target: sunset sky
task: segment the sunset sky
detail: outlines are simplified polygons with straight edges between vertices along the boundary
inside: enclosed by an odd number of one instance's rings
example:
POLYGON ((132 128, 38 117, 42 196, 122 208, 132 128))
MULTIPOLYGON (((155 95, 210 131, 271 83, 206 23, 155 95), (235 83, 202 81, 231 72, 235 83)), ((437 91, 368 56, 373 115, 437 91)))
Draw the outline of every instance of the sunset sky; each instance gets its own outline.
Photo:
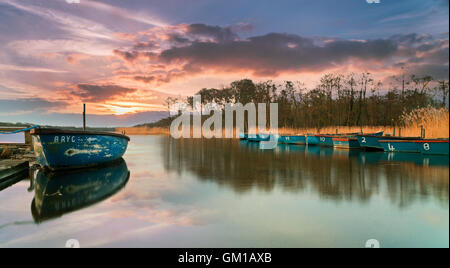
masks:
POLYGON ((365 0, 326 1, 322 0, 192 0, 103 0, 99 1, 77 0, 0 0, 0 122, 26 122, 57 125, 81 125, 80 114, 83 102, 88 105, 88 126, 129 126, 155 120, 167 114, 163 101, 169 96, 187 96, 205 87, 222 87, 237 79, 249 78, 255 81, 272 80, 301 80, 310 88, 327 72, 347 73, 369 71, 378 80, 383 81, 401 72, 432 75, 436 79, 448 79, 449 35, 449 0, 385 0, 370 4, 365 0))

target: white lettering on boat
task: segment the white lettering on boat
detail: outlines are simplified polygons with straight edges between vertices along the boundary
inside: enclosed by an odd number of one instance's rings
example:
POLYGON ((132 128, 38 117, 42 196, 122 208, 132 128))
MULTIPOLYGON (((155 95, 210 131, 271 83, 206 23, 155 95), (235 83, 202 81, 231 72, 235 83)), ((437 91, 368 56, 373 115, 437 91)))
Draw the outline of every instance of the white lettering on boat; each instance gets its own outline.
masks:
POLYGON ((76 139, 75 141, 75 136, 55 136, 54 139, 54 143, 68 143, 70 142, 75 143, 76 139))

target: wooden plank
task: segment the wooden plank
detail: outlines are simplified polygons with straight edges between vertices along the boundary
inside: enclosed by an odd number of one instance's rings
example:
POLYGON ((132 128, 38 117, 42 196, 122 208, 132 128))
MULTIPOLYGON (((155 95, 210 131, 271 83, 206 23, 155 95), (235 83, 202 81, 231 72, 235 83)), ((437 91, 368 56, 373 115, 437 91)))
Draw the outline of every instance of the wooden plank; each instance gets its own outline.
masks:
POLYGON ((23 170, 9 177, 8 179, 0 181, 0 191, 5 189, 17 183, 18 182, 23 180, 29 177, 29 170, 25 169, 23 169, 23 170))
POLYGON ((4 182, 13 178, 18 174, 19 174, 24 171, 28 172, 29 168, 29 161, 19 160, 0 160, 0 183, 4 182))

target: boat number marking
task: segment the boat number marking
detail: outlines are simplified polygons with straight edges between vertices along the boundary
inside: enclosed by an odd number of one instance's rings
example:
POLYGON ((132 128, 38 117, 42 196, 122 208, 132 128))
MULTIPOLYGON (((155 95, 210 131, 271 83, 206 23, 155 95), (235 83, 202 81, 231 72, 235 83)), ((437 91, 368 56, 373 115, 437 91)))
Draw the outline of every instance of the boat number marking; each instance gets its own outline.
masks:
POLYGON ((286 136, 286 140, 289 140, 291 138, 287 137, 286 136))
POLYGON ((70 142, 75 143, 75 136, 55 136, 54 139, 54 143, 63 143, 70 142))
POLYGON ((427 151, 430 150, 430 147, 428 143, 424 143, 423 147, 425 148, 423 149, 427 151))
POLYGON ((325 142, 325 137, 320 137, 320 141, 323 142, 325 142))
POLYGON ((394 145, 393 147, 390 143, 389 144, 388 142, 388 147, 389 151, 395 151, 394 145))
POLYGON ((366 138, 364 137, 362 137, 362 143, 366 143, 366 138))

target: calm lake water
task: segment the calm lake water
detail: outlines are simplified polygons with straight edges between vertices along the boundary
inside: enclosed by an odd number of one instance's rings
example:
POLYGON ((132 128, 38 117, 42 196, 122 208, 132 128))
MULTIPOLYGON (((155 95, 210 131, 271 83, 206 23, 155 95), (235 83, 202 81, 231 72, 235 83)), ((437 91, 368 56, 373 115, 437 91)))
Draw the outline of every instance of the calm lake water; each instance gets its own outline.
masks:
POLYGON ((132 136, 124 161, 101 169, 79 171, 74 173, 37 174, 34 188, 30 190, 30 180, 22 181, 0 192, 0 247, 64 247, 68 239, 77 239, 82 247, 363 247, 368 239, 377 239, 383 247, 449 247, 449 158, 440 156, 428 157, 412 154, 371 153, 294 145, 279 145, 276 150, 258 150, 258 144, 234 140, 177 140, 161 136, 132 136))

